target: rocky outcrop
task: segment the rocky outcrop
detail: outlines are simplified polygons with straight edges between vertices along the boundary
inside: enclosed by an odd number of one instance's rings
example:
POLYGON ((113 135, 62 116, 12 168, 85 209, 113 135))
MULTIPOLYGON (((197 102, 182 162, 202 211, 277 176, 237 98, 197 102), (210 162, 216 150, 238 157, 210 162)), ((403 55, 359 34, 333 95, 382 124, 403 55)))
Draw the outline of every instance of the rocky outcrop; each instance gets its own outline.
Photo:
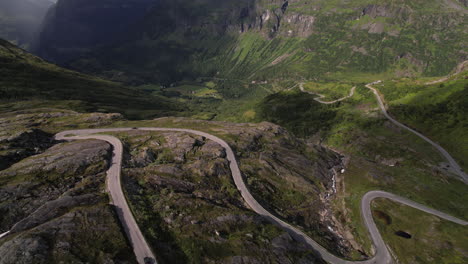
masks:
POLYGON ((60 216, 74 208, 97 203, 103 203, 108 201, 102 195, 94 194, 83 194, 85 195, 73 196, 64 196, 52 201, 46 203, 40 207, 35 211, 31 214, 14 225, 10 231, 12 234, 27 230, 49 221, 60 216))
POLYGON ((38 126, 45 126, 51 130, 55 126, 64 126, 73 127, 82 124, 92 127, 108 125, 116 121, 123 120, 123 115, 114 113, 110 114, 99 113, 81 114, 71 111, 66 111, 54 109, 37 109, 34 111, 17 111, 6 114, 0 116, 0 170, 5 169, 24 158, 41 153, 56 143, 53 138, 53 135, 44 131, 38 126), (74 124, 68 123, 72 119, 74 124))
MULTIPOLYGON (((65 143, 56 145, 49 149, 45 153, 32 157, 14 165, 8 169, 0 172, 0 175, 7 177, 14 177, 18 175, 30 175, 38 173, 55 173, 63 175, 73 175, 83 173, 89 170, 90 166, 101 162, 107 163, 107 158, 111 149, 109 144, 98 140, 88 140, 79 142, 65 143)), ((106 168, 107 164, 103 164, 101 170, 106 168)))
MULTIPOLYGON (((112 149, 108 143, 96 140, 86 140, 68 143, 59 143, 41 153, 27 158, 0 172, 0 233, 10 231, 8 237, 0 239, 0 264, 29 263, 136 263, 131 248, 128 244, 114 211, 108 204, 108 198, 104 191, 106 172, 112 149)), ((29 133, 18 133, 19 136, 7 137, 20 146, 34 141, 29 133)), ((32 116, 26 114, 15 119, 16 123, 10 123, 17 127, 29 122, 32 116)), ((86 119, 93 116, 76 116, 75 120, 86 119)), ((68 115, 56 114, 61 118, 68 115)), ((35 118, 42 115, 36 113, 35 118)), ((103 121, 90 118, 97 122, 103 121)))
MULTIPOLYGON (((74 195, 81 195, 81 193, 96 191, 104 181, 104 173, 107 168, 107 161, 111 152, 110 145, 104 142, 95 140, 60 144, 55 146, 43 153, 24 160, 14 165, 6 170, 0 171, 0 213, 5 217, 0 218, 0 231, 8 231, 13 225, 29 216, 33 218, 24 221, 38 223, 39 219, 46 221, 50 216, 41 215, 45 207, 50 209, 51 217, 56 215, 52 212, 52 208, 56 207, 58 211, 81 203, 79 198, 72 198, 60 197, 68 192, 74 195), (39 215, 33 213, 38 209, 39 215)), ((23 223, 27 227, 32 225, 23 223)))
POLYGON ((10 131, 6 130, 0 130, 0 170, 7 168, 9 166, 15 162, 21 160, 21 159, 31 155, 40 153, 52 145, 54 141, 51 135, 41 130, 37 129, 24 129, 13 132, 13 134, 9 134, 10 131))
POLYGON ((19 234, 0 245, 0 264, 33 263, 117 263, 136 263, 131 249, 127 244, 124 236, 120 229, 117 218, 109 205, 99 205, 92 207, 82 207, 75 210, 24 233, 19 234))
POLYGON ((39 263, 37 264, 47 263, 48 258, 47 256, 47 252, 50 248, 45 238, 39 237, 32 237, 28 238, 20 239, 9 241, 0 246, 0 254, 2 254, 2 258, 0 259, 0 263, 4 264, 23 263, 39 263))
MULTIPOLYGON (((232 182, 225 151, 216 143, 198 136, 179 132, 165 132, 129 131, 124 139, 124 145, 128 152, 125 156, 125 185, 134 205, 143 211, 142 215, 153 215, 153 218, 141 218, 141 221, 160 222, 160 229, 175 234, 178 240, 190 237, 200 237, 208 241, 230 247, 227 237, 242 232, 239 226, 268 226, 267 222, 259 216, 252 217, 232 182), (196 231, 189 226, 197 225, 196 231), (157 201, 149 197, 159 197, 157 201)), ((309 145, 291 135, 284 129, 271 123, 249 124, 238 124, 219 122, 210 122, 210 127, 215 127, 211 133, 225 136, 238 157, 241 169, 252 192, 265 207, 276 214, 314 234, 320 234, 323 242, 331 247, 333 251, 346 255, 348 246, 340 235, 330 231, 329 226, 334 226, 330 215, 324 216, 320 215, 320 211, 326 211, 329 205, 326 198, 333 194, 333 169, 340 170, 341 162, 340 156, 333 152, 320 147, 309 145), (292 189, 298 200, 288 198, 292 189), (327 194, 321 192, 322 186, 331 192, 327 194)), ((247 238, 241 241, 267 258, 284 263, 300 263, 300 259, 291 260, 290 255, 294 248, 300 251, 307 250, 282 233, 267 239, 258 246, 250 245, 250 241, 259 241, 259 235, 254 232, 246 234, 247 238), (274 252, 275 258, 265 252, 274 252)), ((204 122, 185 119, 170 119, 178 124, 186 122, 191 127, 207 126, 204 122)), ((243 256, 234 256, 224 261, 247 261, 252 264, 262 259, 243 256)), ((176 242, 165 240, 155 244, 157 247, 177 249, 176 242)), ((169 262, 178 254, 176 250, 171 250, 165 256, 169 262)), ((307 263, 314 262, 310 256, 303 259, 307 263)))
POLYGON ((364 8, 362 12, 361 17, 366 16, 366 15, 372 18, 382 17, 393 18, 397 18, 402 19, 406 17, 407 18, 412 11, 409 7, 405 6, 404 6, 397 8, 387 5, 369 5, 364 8))

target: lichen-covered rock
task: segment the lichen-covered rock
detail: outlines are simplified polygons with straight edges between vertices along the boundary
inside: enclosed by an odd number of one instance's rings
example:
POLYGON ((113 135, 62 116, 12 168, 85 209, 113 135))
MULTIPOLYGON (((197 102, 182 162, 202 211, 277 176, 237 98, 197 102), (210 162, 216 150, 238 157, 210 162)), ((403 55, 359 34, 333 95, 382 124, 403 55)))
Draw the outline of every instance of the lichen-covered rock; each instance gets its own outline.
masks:
MULTIPOLYGON (((0 177, 5 176, 14 176, 22 174, 25 175, 41 172, 52 172, 64 175, 73 175, 77 173, 84 173, 92 165, 107 160, 104 158, 109 157, 111 148, 109 144, 105 142, 97 140, 87 140, 85 141, 77 141, 69 143, 58 144, 49 149, 45 153, 31 157, 16 164, 7 170, 0 172, 0 177)), ((106 166, 102 166, 101 169, 105 167, 106 166)))
POLYGON ((29 215, 48 202, 56 199, 65 194, 73 196, 88 192, 98 191, 105 179, 105 174, 110 156, 110 145, 106 142, 95 140, 86 140, 67 143, 58 144, 43 153, 26 159, 12 166, 6 170, 0 171, 0 231, 7 231, 15 224, 29 215))
POLYGON ((57 144, 42 153, 28 158, 0 172, 0 232, 10 231, 8 236, 0 240, 0 264, 33 263, 135 263, 133 253, 125 238, 112 207, 108 205, 108 198, 104 191, 106 172, 111 155, 111 147, 107 142, 96 140, 85 140, 57 144))
POLYGON ((18 234, 4 242, 0 244, 0 264, 57 263, 136 263, 131 249, 127 244, 124 234, 121 230, 116 216, 109 205, 99 205, 92 207, 85 207, 72 211, 25 232, 18 234))
POLYGON ((44 264, 48 263, 47 251, 49 250, 49 246, 46 240, 39 236, 33 236, 22 239, 14 239, 6 242, 0 246, 0 252, 1 256, 0 261, 1 264, 31 263, 44 264))
POLYGON ((73 208, 96 203, 104 203, 108 201, 102 195, 96 194, 83 194, 85 195, 73 196, 64 196, 52 201, 46 203, 39 208, 31 214, 14 225, 10 231, 10 233, 16 233, 35 227, 52 219, 60 216, 64 213, 69 211, 73 208))
POLYGON ((44 150, 48 148, 52 145, 54 141, 51 135, 41 130, 37 129, 23 129, 16 131, 12 133, 7 129, 2 130, 0 126, 0 170, 7 168, 9 166, 15 162, 21 159, 31 155, 37 154, 44 150))
MULTIPOLYGON (((321 263, 308 250, 289 237, 282 231, 270 225, 267 220, 250 211, 234 185, 226 156, 226 151, 217 143, 199 136, 188 133, 172 132, 128 131, 121 137, 128 152, 124 156, 124 182, 132 205, 142 225, 151 225, 152 232, 148 233, 153 246, 163 252, 161 258, 169 263, 183 263, 184 256, 192 260, 195 256, 182 254, 194 249, 187 248, 187 243, 199 243, 204 263, 264 263, 269 261, 279 263, 321 263), (229 249, 234 251, 219 259, 206 251, 213 246, 221 251, 229 249), (154 153, 155 160, 150 163, 137 162, 145 152, 154 153), (232 242, 229 237, 240 237, 232 242)), ((331 185, 330 169, 340 164, 339 155, 323 148, 310 146, 292 136, 284 129, 271 123, 249 124, 236 124, 220 122, 210 122, 213 128, 213 133, 226 138, 238 157, 241 169, 256 198, 270 210, 310 230, 320 227, 320 232, 325 233, 333 246, 345 252, 346 248, 326 227, 317 213, 326 206, 321 197, 320 185, 331 185), (285 194, 294 188, 305 199, 293 201, 285 194)), ((178 118, 171 119, 180 124, 186 122, 192 123, 191 127, 198 127, 205 122, 178 118)))

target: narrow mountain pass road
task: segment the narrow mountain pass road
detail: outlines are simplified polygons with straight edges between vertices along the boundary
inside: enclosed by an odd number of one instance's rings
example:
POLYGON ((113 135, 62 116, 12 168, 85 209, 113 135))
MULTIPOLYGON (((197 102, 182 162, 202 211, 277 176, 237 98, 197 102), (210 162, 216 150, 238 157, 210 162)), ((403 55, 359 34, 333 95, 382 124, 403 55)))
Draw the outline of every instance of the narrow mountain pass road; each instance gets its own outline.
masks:
POLYGON ((318 97, 313 99, 316 101, 323 104, 333 104, 347 99, 353 96, 355 92, 356 86, 352 87, 349 95, 336 100, 330 101, 324 101, 321 99, 325 97, 325 95, 320 94, 307 91, 305 89, 303 85, 305 84, 301 83, 299 85, 301 92, 307 93, 313 95, 317 95, 318 97))
POLYGON ((113 153, 112 162, 107 172, 106 187, 111 199, 110 203, 114 206, 117 214, 125 232, 132 246, 138 262, 143 264, 152 263, 156 263, 155 257, 143 235, 130 209, 123 191, 121 181, 121 174, 123 151, 123 146, 120 140, 116 137, 105 135, 89 135, 67 137, 64 135, 58 134, 56 137, 57 140, 73 140, 96 139, 108 142, 113 146, 113 153), (148 261, 153 259, 153 262, 148 261))
POLYGON ((0 238, 4 237, 10 233, 10 231, 6 231, 8 232, 5 232, 1 234, 0 233, 0 238))
POLYGON ((112 204, 116 207, 121 222, 129 239, 139 263, 144 263, 147 258, 157 261, 142 233, 132 214, 125 197, 120 180, 121 176, 122 157, 123 151, 122 143, 115 137, 96 133, 123 132, 133 130, 171 132, 183 132, 198 135, 204 137, 220 144, 226 151, 227 157, 234 182, 237 188, 245 201, 252 210, 266 218, 272 223, 280 227, 286 231, 296 240, 304 243, 314 250, 326 261, 330 263, 339 264, 364 263, 383 264, 392 262, 392 258, 377 228, 372 216, 371 205, 372 200, 379 198, 385 198, 393 200, 453 222, 464 225, 468 225, 468 222, 451 216, 444 213, 387 192, 379 191, 371 191, 364 196, 361 202, 361 212, 364 223, 370 234, 375 248, 375 254, 373 258, 365 261, 348 261, 335 256, 299 229, 285 222, 269 212, 258 203, 247 188, 239 168, 237 160, 233 151, 229 145, 222 139, 213 135, 203 132, 189 129, 169 128, 157 128, 147 127, 143 128, 118 128, 74 130, 61 132, 56 135, 57 140, 99 139, 109 142, 114 148, 114 155, 111 166, 108 171, 107 187, 111 196, 112 204))
POLYGON ((444 82, 450 79, 450 78, 455 76, 463 72, 466 68, 468 64, 468 60, 461 62, 459 65, 458 64, 454 73, 440 79, 432 81, 425 83, 425 85, 431 85, 444 82))
POLYGON ((434 142, 430 139, 417 131, 399 122, 389 115, 386 109, 384 102, 379 93, 377 89, 372 86, 373 85, 381 83, 381 81, 377 81, 366 85, 367 88, 371 90, 374 94, 378 102, 379 107, 386 118, 396 125, 406 130, 407 130, 421 138, 430 144, 438 150, 441 154, 449 163, 451 167, 462 180, 468 185, 468 176, 448 152, 438 144, 434 142))

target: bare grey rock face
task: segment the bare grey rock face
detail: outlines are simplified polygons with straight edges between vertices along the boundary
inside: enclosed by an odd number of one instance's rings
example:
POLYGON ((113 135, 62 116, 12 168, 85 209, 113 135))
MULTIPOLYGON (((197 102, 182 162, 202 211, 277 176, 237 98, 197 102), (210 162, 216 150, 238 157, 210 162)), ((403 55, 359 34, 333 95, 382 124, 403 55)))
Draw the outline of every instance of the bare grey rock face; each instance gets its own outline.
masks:
POLYGON ((78 207, 79 209, 68 212, 61 216, 25 232, 19 234, 0 245, 0 264, 58 263, 113 263, 117 264, 136 263, 133 256, 130 248, 126 246, 126 242, 122 232, 121 232, 116 218, 109 205, 98 205, 90 207, 78 207))
POLYGON ((50 249, 46 240, 39 236, 33 236, 23 239, 14 239, 6 242, 0 246, 0 252, 1 256, 0 261, 1 264, 15 264, 38 263, 36 264, 48 263, 47 251, 50 249))
POLYGON ((38 171, 45 172, 54 172, 60 174, 68 174, 83 173, 92 164, 100 161, 104 158, 109 155, 111 148, 109 144, 105 142, 97 140, 88 140, 84 141, 58 144, 49 149, 45 153, 31 157, 19 163, 4 171, 0 172, 0 175, 10 176, 14 176, 22 174, 28 174, 37 173, 38 171))
POLYGON ((9 129, 2 129, 2 126, 0 124, 0 151, 3 151, 0 155, 0 170, 5 169, 13 163, 17 161, 30 155, 37 154, 51 146, 53 143, 52 135, 48 134, 41 130, 37 129, 23 129, 15 131, 11 135, 9 129))
MULTIPOLYGON (((223 248, 235 246, 227 238, 241 236, 242 247, 245 252, 256 251, 259 257, 252 257, 248 254, 228 257, 212 263, 263 263, 267 260, 282 263, 321 263, 311 254, 306 254, 307 250, 282 232, 272 237, 264 237, 246 227, 255 226, 262 229, 269 225, 266 219, 250 213, 232 182, 229 167, 224 149, 215 142, 188 133, 170 132, 130 131, 122 138, 128 153, 124 154, 124 184, 130 200, 140 213, 141 217, 139 221, 150 223, 160 223, 157 230, 166 230, 179 240, 198 238, 223 248), (138 162, 149 156, 145 153, 154 153, 152 162, 138 162), (296 253, 305 257, 301 258, 291 257, 296 253)), ((310 147, 290 134, 284 129, 271 123, 249 124, 236 124, 220 122, 210 122, 217 134, 225 135, 239 159, 240 166, 248 182, 251 178, 255 178, 251 185, 252 190, 259 200, 272 211, 308 229, 318 228, 334 245, 345 253, 346 248, 333 233, 327 231, 326 224, 318 224, 319 220, 318 212, 326 206, 321 201, 319 184, 332 185, 330 169, 340 164, 340 156, 321 147, 310 147), (285 185, 291 185, 310 196, 300 204, 285 207, 281 204, 285 185), (314 152, 313 157, 308 156, 307 152, 314 152)), ((162 258, 169 262, 173 262, 177 255, 178 243, 165 239, 152 244, 163 251, 162 258)), ((203 121, 174 118, 174 122, 191 122, 193 127, 203 126, 203 121)), ((213 257, 206 255, 207 262, 213 257)))
POLYGON ((150 164, 156 160, 156 154, 150 149, 146 147, 146 148, 141 149, 136 155, 135 154, 132 160, 133 166, 140 167, 144 167, 150 164))
POLYGON ((41 109, 16 111, 3 114, 0 115, 0 170, 5 169, 24 158, 41 153, 56 143, 53 139, 53 135, 42 130, 44 126, 50 130, 57 126, 62 127, 75 127, 80 124, 85 124, 89 126, 103 126, 124 118, 119 114, 108 114, 98 113, 80 114, 73 111, 42 108, 41 109))
POLYGON ((86 194, 78 196, 66 196, 60 197, 56 200, 51 201, 46 203, 37 210, 13 226, 9 233, 17 233, 37 226, 50 220, 60 216, 64 213, 72 209, 72 208, 96 203, 107 202, 107 200, 102 195, 94 194, 86 194))
POLYGON ((111 148, 108 143, 96 140, 86 140, 73 142, 60 143, 50 148, 43 153, 27 158, 0 172, 0 228, 2 232, 10 230, 9 236, 0 241, 0 263, 88 263, 134 263, 134 258, 132 252, 125 239, 112 209, 107 205, 108 199, 104 192, 105 174, 111 154, 111 148))
POLYGON ((200 150, 204 155, 205 156, 207 156, 213 159, 216 158, 224 158, 226 157, 226 153, 224 149, 220 145, 213 141, 209 141, 204 144, 203 145, 200 150))
MULTIPOLYGON (((97 190, 99 185, 103 183, 110 155, 110 145, 104 142, 95 140, 58 144, 43 153, 26 159, 12 166, 6 170, 0 171, 0 231, 7 231, 16 223, 23 219, 48 202, 56 199, 68 192, 70 196, 79 195, 83 192, 91 192, 97 190)), ((66 198, 56 203, 66 203, 66 198)), ((46 216, 40 216, 46 220, 46 216)))

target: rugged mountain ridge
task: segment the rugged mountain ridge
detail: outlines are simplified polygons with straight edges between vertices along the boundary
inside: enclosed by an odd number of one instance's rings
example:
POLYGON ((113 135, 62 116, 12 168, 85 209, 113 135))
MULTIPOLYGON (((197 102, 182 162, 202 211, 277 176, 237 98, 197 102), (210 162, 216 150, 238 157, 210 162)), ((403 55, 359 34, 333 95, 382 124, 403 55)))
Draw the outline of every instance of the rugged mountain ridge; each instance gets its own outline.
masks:
MULTIPOLYGON (((133 24, 131 30, 123 33, 124 41, 94 50, 76 53, 81 58, 67 63, 69 67, 109 77, 119 75, 120 79, 139 82, 161 82, 165 83, 202 76, 213 76, 229 78, 261 78, 276 77, 337 78, 328 76, 345 75, 353 72, 386 73, 398 76, 441 75, 448 73, 458 62, 466 59, 462 40, 456 36, 466 33, 466 8, 457 2, 436 0, 426 1, 416 1, 400 0, 390 3, 378 0, 367 0, 356 2, 343 1, 265 0, 220 1, 208 0, 189 1, 185 0, 170 1, 160 0, 133 24)), ((43 41, 41 45, 51 50, 51 59, 63 62, 66 55, 60 53, 68 46, 43 41)), ((54 32, 49 30, 55 24, 51 21, 43 32, 54 32)), ((57 9, 56 17, 68 12, 64 9, 57 9)), ((69 34, 73 40, 72 30, 69 34)), ((64 21, 64 29, 68 21, 64 21)), ((54 33, 48 39, 53 39, 54 33)))

